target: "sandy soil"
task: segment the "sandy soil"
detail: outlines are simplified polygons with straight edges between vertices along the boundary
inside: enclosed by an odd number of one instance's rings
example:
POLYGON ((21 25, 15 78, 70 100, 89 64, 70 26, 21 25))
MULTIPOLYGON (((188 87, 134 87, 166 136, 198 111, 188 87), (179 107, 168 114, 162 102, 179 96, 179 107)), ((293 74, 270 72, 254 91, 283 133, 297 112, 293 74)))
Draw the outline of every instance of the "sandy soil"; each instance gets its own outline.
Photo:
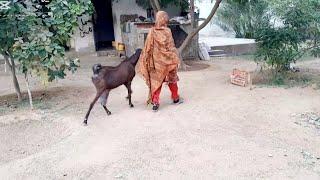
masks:
MULTIPOLYGON (((100 62, 113 65, 120 60, 84 56, 82 60, 82 66, 76 74, 68 76, 67 79, 56 82, 44 89, 34 81, 32 85, 35 92, 35 110, 30 111, 26 101, 21 104, 15 103, 10 76, 0 69, 0 173, 1 179, 320 179, 320 130, 317 124, 320 110, 320 92, 311 88, 280 88, 260 87, 252 89, 229 85, 228 78, 232 68, 237 67, 248 70, 256 69, 255 63, 237 58, 225 58, 207 62, 211 67, 200 71, 180 72, 180 91, 186 102, 180 105, 171 105, 168 87, 163 89, 161 109, 155 114, 145 104, 147 89, 141 78, 137 76, 133 83, 133 102, 136 108, 130 109, 125 99, 126 93, 125 87, 121 87, 111 92, 108 106, 113 114, 109 117, 99 105, 95 106, 89 119, 87 128, 82 125, 83 117, 96 91, 90 81, 92 63, 100 62)), ((319 60, 308 64, 319 65, 319 60)))

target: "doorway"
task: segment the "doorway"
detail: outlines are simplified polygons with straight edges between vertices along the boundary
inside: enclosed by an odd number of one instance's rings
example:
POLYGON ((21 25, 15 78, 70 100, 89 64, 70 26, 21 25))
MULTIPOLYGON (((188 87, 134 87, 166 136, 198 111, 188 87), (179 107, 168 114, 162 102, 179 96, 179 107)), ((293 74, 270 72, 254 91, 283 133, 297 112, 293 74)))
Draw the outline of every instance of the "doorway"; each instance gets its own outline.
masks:
POLYGON ((92 0, 95 9, 95 13, 93 17, 93 25, 94 33, 95 47, 96 51, 111 49, 113 48, 112 45, 112 41, 114 41, 115 40, 113 23, 112 8, 112 0, 92 0))

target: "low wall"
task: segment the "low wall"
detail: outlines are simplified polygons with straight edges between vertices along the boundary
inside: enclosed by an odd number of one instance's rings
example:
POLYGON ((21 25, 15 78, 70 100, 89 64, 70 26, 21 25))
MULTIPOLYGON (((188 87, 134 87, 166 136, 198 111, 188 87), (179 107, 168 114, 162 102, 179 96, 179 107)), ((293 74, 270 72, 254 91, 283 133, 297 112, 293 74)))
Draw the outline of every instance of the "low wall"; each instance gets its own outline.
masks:
POLYGON ((213 50, 223 50, 225 55, 232 56, 242 55, 247 54, 251 54, 255 53, 255 52, 257 48, 257 43, 251 43, 247 44, 239 44, 229 45, 215 46, 210 48, 213 50))

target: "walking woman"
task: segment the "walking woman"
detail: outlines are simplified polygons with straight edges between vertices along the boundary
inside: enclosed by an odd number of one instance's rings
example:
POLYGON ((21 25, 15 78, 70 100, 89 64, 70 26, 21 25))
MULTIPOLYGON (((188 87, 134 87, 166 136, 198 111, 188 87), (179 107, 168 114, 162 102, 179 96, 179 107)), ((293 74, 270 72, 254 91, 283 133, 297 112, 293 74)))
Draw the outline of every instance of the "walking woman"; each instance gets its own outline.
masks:
POLYGON ((177 75, 177 71, 178 67, 180 61, 178 51, 175 46, 171 31, 167 26, 169 21, 169 18, 167 13, 163 11, 159 11, 156 15, 156 19, 155 26, 150 30, 148 35, 146 39, 145 46, 139 60, 139 68, 140 72, 143 76, 149 88, 148 104, 151 103, 153 104, 153 110, 156 111, 159 109, 160 101, 159 99, 162 86, 164 82, 168 83, 169 88, 171 92, 171 97, 174 103, 176 104, 181 102, 178 92, 177 82, 179 79, 177 75))

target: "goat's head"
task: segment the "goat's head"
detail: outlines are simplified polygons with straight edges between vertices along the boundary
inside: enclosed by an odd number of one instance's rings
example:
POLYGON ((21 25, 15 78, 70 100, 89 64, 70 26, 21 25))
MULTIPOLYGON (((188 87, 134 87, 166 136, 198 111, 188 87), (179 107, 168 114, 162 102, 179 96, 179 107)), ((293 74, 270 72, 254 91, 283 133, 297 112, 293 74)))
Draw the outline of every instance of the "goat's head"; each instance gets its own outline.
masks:
POLYGON ((130 57, 128 59, 131 63, 131 64, 135 66, 137 63, 141 54, 142 50, 143 49, 136 49, 135 53, 130 57))
POLYGON ((140 56, 142 52, 142 49, 138 48, 139 49, 136 49, 135 53, 136 54, 132 55, 139 59, 140 56))

